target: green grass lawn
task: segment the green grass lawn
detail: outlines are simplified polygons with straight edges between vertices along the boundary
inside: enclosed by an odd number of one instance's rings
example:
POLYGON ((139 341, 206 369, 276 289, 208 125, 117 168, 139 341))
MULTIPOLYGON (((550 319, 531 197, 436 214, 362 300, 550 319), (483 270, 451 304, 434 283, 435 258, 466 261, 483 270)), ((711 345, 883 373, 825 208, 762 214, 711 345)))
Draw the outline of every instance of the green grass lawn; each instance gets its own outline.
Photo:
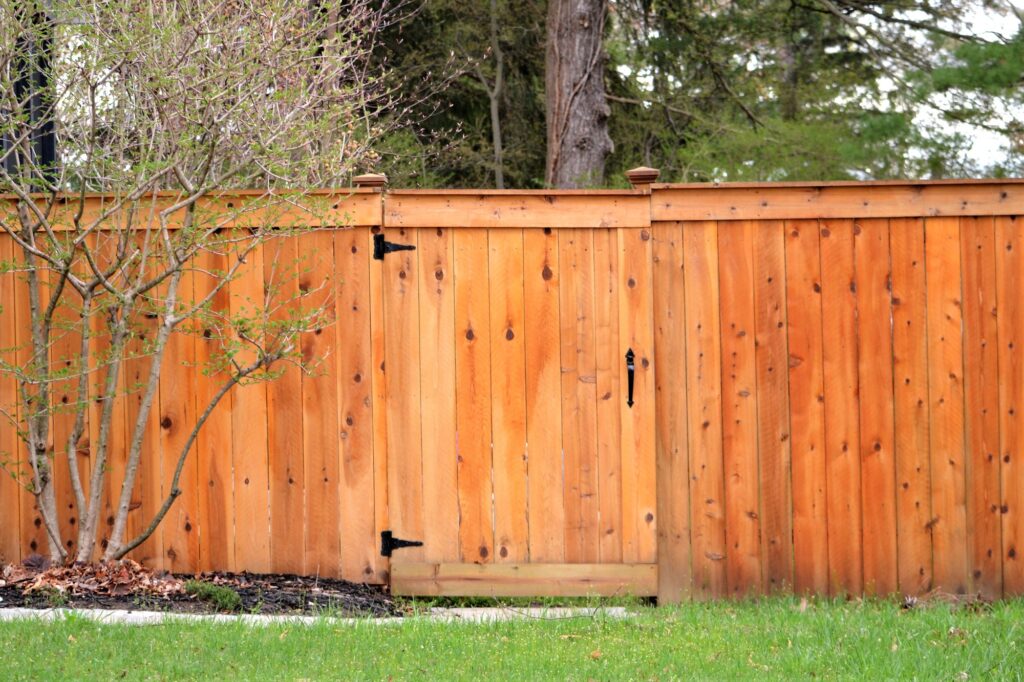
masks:
POLYGON ((236 625, 101 626, 75 618, 59 623, 24 622, 0 624, 0 679, 318 679, 325 678, 388 679, 709 679, 822 678, 962 680, 971 679, 1020 679, 1024 673, 1024 600, 1011 601, 976 610, 941 604, 905 611, 893 602, 812 602, 802 609, 798 600, 772 599, 759 602, 692 604, 677 608, 637 608, 637 617, 626 620, 595 618, 474 625, 431 623, 417 618, 401 625, 311 626, 274 626, 260 629, 236 625))

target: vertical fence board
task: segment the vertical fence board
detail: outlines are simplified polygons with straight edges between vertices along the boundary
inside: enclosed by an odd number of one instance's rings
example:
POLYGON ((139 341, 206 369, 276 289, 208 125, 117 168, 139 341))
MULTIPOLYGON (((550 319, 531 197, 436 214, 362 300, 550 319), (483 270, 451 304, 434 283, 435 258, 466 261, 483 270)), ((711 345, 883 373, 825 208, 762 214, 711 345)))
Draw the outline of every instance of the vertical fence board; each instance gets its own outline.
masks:
POLYGON ((794 586, 797 591, 824 594, 829 592, 824 386, 819 226, 816 220, 786 222, 786 293, 788 320, 789 372, 789 399, 791 418, 794 567, 794 586))
MULTIPOLYGON (((195 400, 196 377, 195 368, 195 339, 184 323, 171 334, 162 357, 162 367, 159 391, 160 436, 162 455, 162 497, 173 495, 174 474, 197 416, 195 400)), ((197 501, 198 465, 196 458, 186 453, 177 487, 181 491, 160 526, 164 539, 165 568, 173 572, 194 572, 199 564, 199 532, 197 526, 198 505, 197 501)), ((177 293, 178 310, 194 303, 193 273, 187 271, 181 278, 177 293)))
POLYGON ((890 235, 892 270, 894 407, 894 435, 897 493, 896 503, 898 540, 897 545, 898 580, 900 591, 906 594, 919 594, 929 590, 932 583, 932 555, 930 481, 931 466, 928 451, 930 436, 929 412, 927 302, 923 221, 919 219, 893 219, 890 224, 890 235))
POLYGON ((594 298, 593 230, 564 230, 559 233, 560 283, 560 303, 563 451, 564 455, 565 543, 566 561, 573 563, 590 563, 599 560, 598 529, 598 494, 596 400, 596 352, 594 298))
POLYGON ((754 284, 754 244, 758 223, 751 221, 733 221, 720 223, 718 233, 722 371, 722 441, 725 491, 726 575, 729 594, 738 597, 760 592, 762 583, 758 445, 757 383, 754 284))
POLYGON ((830 591, 833 595, 859 593, 862 588, 862 565, 861 492, 858 426, 858 368, 856 326, 856 285, 854 267, 854 245, 853 222, 849 220, 830 220, 821 222, 820 241, 822 292, 823 352, 826 440, 826 474, 828 494, 828 531, 830 591))
POLYGON ((1024 304, 1021 294, 1024 278, 1024 219, 1017 217, 996 217, 997 282, 999 355, 998 362, 1000 375, 999 416, 1002 502, 1003 568, 1004 592, 1007 596, 1024 594, 1024 478, 1024 417, 1024 304))
POLYGON ((495 561, 522 562, 528 558, 528 547, 525 354, 523 331, 524 277, 523 231, 515 229, 493 230, 488 238, 488 262, 490 322, 489 327, 490 347, 492 407, 495 561))
MULTIPOLYGON (((21 466, 24 456, 16 426, 7 415, 17 415, 17 381, 14 375, 6 372, 0 373, 0 408, 4 414, 0 418, 0 562, 17 563, 21 558, 21 545, 22 531, 19 499, 23 493, 21 487, 25 482, 21 466)), ((4 322, 0 327, 0 358, 6 364, 16 363, 16 325, 9 322, 17 319, 17 298, 14 291, 18 274, 8 271, 0 275, 0 317, 4 322)), ((13 241, 8 235, 0 234, 0 264, 13 264, 13 241)))
POLYGON ((337 379, 340 452, 340 534, 341 574, 344 579, 355 582, 364 582, 372 579, 378 551, 373 507, 374 489, 372 404, 371 400, 369 266, 370 255, 366 246, 366 234, 363 228, 352 228, 334 232, 334 252, 338 273, 334 317, 335 323, 327 332, 331 335, 337 355, 337 379))
POLYGON ((792 525, 791 452, 788 392, 788 348, 786 334, 787 318, 785 292, 786 275, 784 225, 781 221, 761 221, 755 231, 755 303, 758 438, 759 444, 759 477, 761 489, 761 519, 764 589, 771 592, 792 588, 794 580, 792 525))
POLYGON ((726 594, 724 479, 722 452, 722 412, 718 261, 718 225, 714 222, 683 223, 685 312, 687 333, 686 360, 687 429, 690 461, 693 595, 701 597, 714 597, 726 594))
POLYGON ((488 265, 488 230, 479 228, 456 231, 454 240, 456 352, 456 403, 460 524, 461 561, 491 563, 494 559, 494 537, 492 497, 491 401, 489 292, 488 265))
POLYGON ((896 592, 898 586, 897 555, 897 531, 894 448, 893 369, 890 251, 888 220, 861 220, 856 223, 855 242, 859 350, 860 450, 862 481, 864 589, 868 594, 887 595, 896 592))
POLYGON ((623 355, 626 341, 620 342, 619 315, 619 287, 620 259, 617 230, 605 229, 594 231, 596 364, 596 393, 597 437, 599 483, 598 487, 600 526, 599 531, 599 550, 601 563, 612 563, 636 561, 637 549, 636 527, 625 522, 631 517, 624 515, 624 493, 627 489, 635 494, 636 478, 630 479, 622 460, 627 456, 620 438, 622 425, 621 415, 622 389, 619 373, 623 365, 623 355))
POLYGON ((684 262, 682 225, 678 223, 663 223, 652 226, 653 240, 652 254, 653 270, 656 403, 657 512, 658 528, 658 604, 676 603, 689 596, 691 584, 690 487, 688 460, 686 397, 686 346, 686 322, 684 312, 684 262))
MULTIPOLYGON (((305 573, 337 577, 340 571, 340 539, 338 530, 340 515, 338 500, 340 478, 339 463, 337 383, 334 373, 337 369, 336 350, 328 328, 302 333, 299 341, 304 362, 312 370, 302 376, 303 442, 306 501, 304 552, 304 569, 305 573)), ((336 270, 333 236, 326 232, 316 232, 301 237, 299 247, 310 259, 299 282, 300 291, 309 292, 308 305, 312 308, 323 306, 333 309, 336 270)))
MULTIPOLYGON (((390 504, 405 504, 400 498, 396 500, 389 492, 390 465, 388 454, 388 406, 386 398, 387 378, 385 371, 387 351, 385 341, 386 328, 385 271, 382 261, 371 260, 369 274, 370 325, 371 329, 370 349, 372 386, 371 406, 373 426, 374 498, 375 536, 390 528, 390 504)), ((374 581, 385 583, 390 579, 390 560, 376 553, 374 581)), ((377 225, 371 228, 367 235, 366 248, 372 254, 374 236, 382 231, 377 225)), ((451 282, 451 272, 447 273, 451 282)))
POLYGON ((966 514, 962 321, 959 218, 930 218, 925 220, 925 239, 928 314, 930 437, 932 517, 931 521, 934 561, 934 587, 950 592, 964 593, 968 586, 966 514))
MULTIPOLYGON (((282 373, 267 385, 267 434, 269 462, 269 497, 272 561, 272 571, 284 573, 299 573, 303 570, 305 533, 296 531, 299 526, 305 527, 305 476, 303 442, 302 373, 300 367, 290 364, 276 368, 282 373)), ((264 281, 276 303, 270 319, 285 320, 290 313, 289 307, 309 304, 299 299, 299 273, 309 262, 298 253, 298 237, 285 237, 270 241, 264 247, 264 281)))
POLYGON ((565 510, 562 492, 563 472, 561 406, 559 295, 561 274, 559 265, 558 236, 551 230, 524 229, 524 257, 526 392, 528 458, 529 536, 531 561, 556 563, 565 560, 564 532, 565 510))
POLYGON ((656 561, 657 543, 655 444, 655 364, 652 308, 653 302, 652 247, 650 230, 622 229, 618 233, 619 245, 620 344, 633 349, 635 355, 634 404, 631 408, 618 396, 622 419, 622 454, 624 553, 625 559, 649 563, 656 561))
POLYGON ((424 555, 429 562, 457 561, 459 557, 459 512, 456 425, 456 377, 455 280, 452 231, 441 229, 420 229, 418 234, 420 318, 420 354, 428 360, 420 364, 420 382, 426 393, 421 399, 429 403, 431 418, 422 421, 423 485, 425 499, 430 500, 431 513, 424 517, 424 555))
POLYGON ((1002 593, 1000 494, 998 333, 997 328, 996 263, 995 226, 992 218, 961 218, 961 259, 963 274, 964 379, 967 457, 966 461, 968 557, 972 592, 978 592, 988 598, 999 598, 1002 593))
MULTIPOLYGON (((232 393, 228 392, 213 410, 198 435, 195 446, 199 477, 198 500, 200 543, 200 571, 235 570, 235 539, 232 422, 232 393)), ((212 330, 220 328, 211 321, 210 325, 196 328, 196 403, 199 410, 205 409, 227 378, 224 371, 213 372, 211 365, 224 353, 224 340, 212 330)), ((217 284, 218 273, 228 272, 229 267, 227 254, 219 250, 201 250, 195 258, 195 293, 197 300, 209 295, 217 284)), ((210 300, 209 315, 230 316, 230 286, 223 286, 210 300)))
MULTIPOLYGON (((259 381, 254 383, 234 386, 231 406, 235 517, 235 561, 237 569, 265 573, 271 569, 268 483, 267 398, 266 383, 259 381)), ((245 265, 239 269, 237 278, 230 283, 230 303, 232 316, 259 319, 265 309, 263 247, 257 247, 247 256, 245 265)), ((322 347, 329 375, 333 376, 334 370, 331 360, 336 351, 332 343, 322 347)), ((243 366, 256 360, 255 352, 242 350, 238 359, 243 366)), ((317 247, 332 255, 330 239, 324 239, 317 235, 317 247)), ((323 425, 326 431, 332 425, 328 422, 323 425)), ((334 283, 327 281, 328 288, 334 283)))

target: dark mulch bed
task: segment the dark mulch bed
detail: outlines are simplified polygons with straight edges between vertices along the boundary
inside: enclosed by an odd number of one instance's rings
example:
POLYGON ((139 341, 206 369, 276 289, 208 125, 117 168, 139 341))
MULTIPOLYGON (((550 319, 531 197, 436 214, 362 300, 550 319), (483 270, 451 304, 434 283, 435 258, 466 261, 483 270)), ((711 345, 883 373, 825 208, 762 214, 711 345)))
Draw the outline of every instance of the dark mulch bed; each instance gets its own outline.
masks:
POLYGON ((0 579, 0 608, 20 607, 49 608, 56 606, 72 608, 144 610, 198 614, 223 612, 210 602, 201 600, 183 588, 186 581, 197 580, 232 589, 239 595, 241 604, 237 613, 291 614, 374 617, 400 616, 402 612, 385 590, 378 586, 365 585, 334 579, 275 574, 249 574, 209 573, 198 575, 173 575, 148 571, 135 564, 97 570, 75 567, 41 570, 34 567, 7 567, 7 580, 0 579))

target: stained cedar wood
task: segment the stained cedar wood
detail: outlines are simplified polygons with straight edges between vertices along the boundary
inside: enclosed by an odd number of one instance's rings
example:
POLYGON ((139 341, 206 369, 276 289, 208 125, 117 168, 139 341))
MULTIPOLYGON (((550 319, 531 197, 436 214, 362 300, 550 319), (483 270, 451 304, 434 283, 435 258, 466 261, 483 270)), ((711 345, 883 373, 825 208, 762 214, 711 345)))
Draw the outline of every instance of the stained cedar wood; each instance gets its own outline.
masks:
POLYGON ((1022 233, 1024 222, 1020 217, 996 219, 998 321, 1000 387, 999 412, 1002 505, 1003 567, 1004 595, 1016 595, 1024 592, 1024 524, 1024 469, 1020 460, 1024 453, 1024 424, 1021 413, 1024 408, 1024 309, 1020 294, 1024 267, 1024 239, 1022 233))
POLYGON ((789 397, 791 429, 794 565, 794 585, 796 592, 829 593, 825 428, 820 254, 818 220, 786 222, 786 271, 787 328, 789 352, 789 397))
POLYGON ((492 519, 491 383, 490 361, 488 252, 487 248, 488 232, 482 228, 454 232, 456 355, 456 413, 458 440, 458 484, 460 515, 459 529, 461 561, 468 562, 494 562, 494 531, 492 519))
POLYGON ((529 533, 530 556, 531 562, 556 563, 565 561, 563 478, 562 448, 559 308, 560 270, 557 231, 526 229, 524 233, 524 316, 526 367, 526 408, 527 412, 529 533))
POLYGON ((782 221, 760 222, 755 233, 755 306, 759 463, 759 475, 761 490, 761 540, 764 590, 774 592, 791 588, 794 582, 792 527, 791 455, 788 397, 785 282, 786 278, 784 228, 782 221))
MULTIPOLYGON (((116 386, 117 394, 113 401, 108 439, 106 465, 109 475, 105 481, 101 498, 102 507, 96 545, 93 555, 97 560, 108 546, 127 462, 127 453, 122 440, 126 424, 126 405, 124 365, 119 368, 116 386)), ((91 397, 88 416, 88 440, 91 457, 96 460, 103 403, 95 398, 102 395, 107 375, 106 369, 93 373, 89 380, 91 397)), ((107 326, 108 320, 102 315, 95 313, 90 321, 90 367, 97 367, 109 352, 111 338, 107 326)), ((116 237, 110 234, 99 233, 89 236, 88 242, 94 250, 99 267, 109 266, 116 249, 116 237)))
MULTIPOLYGON (((371 397, 372 411, 374 471, 374 495, 373 499, 375 534, 378 538, 381 532, 390 528, 388 496, 389 476, 388 452, 386 376, 384 371, 386 366, 385 325, 385 286, 383 261, 371 259, 369 273, 370 313, 371 338, 370 342, 372 391, 371 397)), ((375 553, 375 567, 374 582, 387 583, 390 573, 390 560, 375 553)), ((374 235, 380 233, 380 227, 371 227, 366 237, 367 252, 372 253, 374 235)))
POLYGON ((677 222, 652 225, 653 297, 654 319, 656 406, 657 509, 658 541, 658 604, 676 603, 689 596, 691 582, 690 499, 685 386, 686 382, 686 323, 684 313, 684 269, 682 225, 677 222))
POLYGON ((726 593, 725 556, 725 509, 722 450, 722 412, 718 256, 718 225, 713 222, 683 223, 684 273, 684 293, 687 337, 686 362, 687 427, 689 451, 693 595, 702 598, 722 596, 726 593))
POLYGON ((863 185, 805 185, 783 186, 778 185, 701 187, 693 186, 683 188, 663 187, 656 190, 652 196, 651 209, 653 221, 674 220, 731 220, 877 218, 977 215, 1001 215, 1019 213, 1024 197, 1024 184, 995 181, 987 183, 959 184, 955 186, 899 184, 874 186, 867 190, 863 185))
MULTIPOLYGON (((223 570, 235 571, 235 547, 236 537, 233 471, 232 410, 233 395, 229 393, 223 397, 198 434, 195 445, 199 476, 198 494, 199 526, 201 543, 199 568, 204 571, 223 570)), ((225 351, 224 343, 229 340, 212 330, 224 331, 222 327, 210 324, 196 336, 196 404, 204 410, 227 377, 224 371, 202 370, 225 351)), ((195 259, 195 289, 197 297, 205 297, 217 283, 216 272, 226 272, 229 268, 227 254, 219 250, 200 250, 195 259)), ((210 315, 230 316, 230 286, 224 286, 210 301, 210 315)))
POLYGON ((417 248, 419 255, 419 340, 421 357, 426 359, 420 363, 420 384, 426 389, 421 396, 422 408, 430 417, 422 420, 422 457, 424 498, 430 501, 431 511, 424 518, 424 555, 427 561, 457 561, 459 557, 459 519, 458 512, 455 360, 455 280, 452 232, 448 229, 418 229, 417 248))
POLYGON ((568 563, 593 563, 599 559, 598 530, 598 491, 596 401, 596 352, 594 296, 593 233, 590 229, 559 232, 560 283, 561 376, 563 451, 564 462, 565 556, 568 563))
MULTIPOLYGON (((236 569, 260 573, 271 570, 270 504, 268 490, 267 383, 260 381, 246 385, 237 385, 232 390, 232 454, 236 529, 235 557, 236 569)), ((248 255, 236 278, 229 283, 231 315, 234 319, 259 318, 265 309, 264 274, 264 248, 258 247, 248 255)), ((327 371, 331 376, 335 373, 330 363, 337 350, 329 344, 323 348, 327 371)), ((237 359, 243 365, 256 360, 255 353, 244 346, 237 359)), ((326 241, 317 237, 319 245, 325 244, 327 253, 331 253, 329 235, 326 241)), ((332 426, 329 421, 323 424, 325 432, 332 426)))
POLYGON ((392 593, 432 596, 455 595, 493 597, 534 596, 651 596, 657 593, 657 564, 477 564, 471 563, 447 564, 403 563, 395 567, 392 585, 392 593))
MULTIPOLYGON (((620 398, 623 429, 623 510, 624 526, 631 523, 636 537, 636 562, 655 562, 657 557, 657 546, 655 430, 655 376, 656 370, 653 331, 653 286, 651 233, 649 229, 618 231, 620 255, 620 335, 635 352, 635 374, 634 407, 628 408, 620 398)), ((632 561, 633 551, 626 552, 627 562, 632 561)))
MULTIPOLYGON (((19 496, 19 514, 22 531, 21 555, 43 554, 47 552, 49 538, 33 495, 28 485, 22 487, 19 496)), ((22 366, 27 366, 32 357, 31 322, 31 312, 29 302, 29 286, 26 277, 19 277, 12 272, 9 276, 14 279, 15 302, 15 318, 14 333, 16 362, 22 366)), ((28 455, 27 446, 23 446, 18 460, 32 483, 33 472, 28 455)), ((12 245, 12 259, 17 266, 25 268, 25 257, 23 251, 16 245, 12 245)), ((20 397, 17 401, 19 423, 24 423, 27 411, 20 397)))
MULTIPOLYGON (((283 363, 275 367, 281 374, 267 385, 267 435, 269 462, 269 495, 272 571, 284 573, 300 573, 303 569, 305 534, 296 530, 305 525, 305 484, 303 439, 302 370, 293 363, 283 363)), ((284 302, 295 300, 299 295, 299 272, 309 264, 307 255, 299 256, 298 237, 272 239, 263 245, 264 282, 273 296, 271 320, 285 320, 290 313, 284 302)))
POLYGON ((379 535, 375 534, 373 505, 366 502, 374 496, 370 359, 369 255, 366 245, 366 231, 361 227, 333 232, 334 248, 337 271, 337 293, 333 318, 336 322, 328 331, 334 341, 337 358, 337 378, 340 457, 340 527, 341 577, 352 582, 365 582, 373 577, 379 535))
MULTIPOLYGON (((337 577, 340 573, 339 500, 340 484, 338 433, 337 382, 335 377, 337 349, 330 333, 330 325, 320 329, 301 334, 299 341, 303 361, 313 370, 302 375, 303 445, 306 501, 304 555, 304 573, 337 577)), ((336 269, 333 236, 328 232, 317 232, 300 237, 298 249, 309 258, 299 282, 300 292, 308 292, 308 297, 302 300, 307 311, 325 305, 329 311, 334 307, 336 269)))
POLYGON ((757 380, 755 360, 754 268, 753 260, 756 223, 747 220, 720 224, 718 234, 722 371, 722 438, 725 490, 726 573, 729 594, 738 597, 760 592, 762 578, 758 459, 757 380))
POLYGON ((493 230, 488 236, 488 276, 493 286, 489 287, 490 322, 487 332, 490 336, 491 390, 494 504, 494 560, 500 562, 521 562, 528 559, 528 536, 525 356, 523 320, 524 294, 524 272, 523 231, 515 229, 493 230))
POLYGON ((866 593, 885 596, 898 590, 896 496, 895 487, 891 285, 889 226, 888 220, 863 219, 855 223, 855 262, 857 289, 859 357, 859 418, 862 484, 864 589, 866 593))
POLYGON ((389 193, 385 209, 385 227, 429 227, 439 225, 447 226, 458 231, 462 228, 599 228, 646 227, 650 225, 649 197, 639 193, 603 194, 598 195, 573 193, 563 194, 548 192, 526 194, 520 193, 495 193, 484 191, 461 193, 446 191, 442 193, 426 192, 410 194, 405 192, 389 193))
POLYGON ((925 221, 925 241, 928 313, 930 438, 933 554, 934 558, 933 587, 955 593, 965 593, 968 583, 967 555, 963 372, 962 321, 959 218, 930 218, 925 221))
POLYGON ((971 580, 970 589, 991 599, 1002 596, 1002 585, 1000 497, 998 336, 997 321, 995 224, 992 217, 980 218, 961 218, 961 264, 963 275, 964 382, 967 456, 966 462, 968 559, 971 580))
POLYGON ((891 219, 890 234, 892 273, 895 456, 897 491, 896 505, 898 542, 897 553, 899 589, 903 594, 920 594, 932 589, 932 553, 929 442, 930 438, 929 409, 927 302, 923 219, 891 219))
POLYGON ((862 552, 860 456, 858 432, 858 365, 856 329, 856 284, 854 270, 854 245, 853 222, 849 220, 829 220, 820 222, 820 248, 822 283, 823 360, 824 375, 826 472, 830 591, 833 595, 861 593, 862 588, 862 552))
MULTIPOLYGON (((8 419, 1 419, 0 425, 0 517, 3 521, 0 525, 0 562, 17 563, 21 558, 21 544, 22 532, 20 510, 21 485, 29 482, 20 477, 23 471, 21 464, 24 459, 24 448, 19 440, 16 427, 8 419)), ((17 300, 15 294, 16 275, 12 272, 0 275, 0 309, 6 318, 16 317, 17 300)), ((7 414, 17 414, 17 381, 13 375, 4 372, 0 376, 0 408, 7 414)), ((0 358, 6 363, 16 362, 14 350, 17 345, 15 334, 16 325, 3 323, 0 327, 0 358)), ((0 263, 10 263, 13 259, 13 241, 9 236, 0 234, 0 263)))
POLYGON ((636 491, 636 471, 626 471, 623 464, 628 455, 620 438, 622 425, 621 412, 623 383, 620 378, 624 354, 621 350, 631 343, 623 337, 620 343, 619 296, 620 286, 619 279, 620 257, 617 230, 594 230, 596 362, 596 394, 598 465, 599 478, 598 487, 600 525, 599 530, 599 554, 601 563, 617 563, 623 561, 624 553, 627 561, 636 561, 636 528, 623 522, 630 517, 623 514, 624 494, 626 490, 636 491))

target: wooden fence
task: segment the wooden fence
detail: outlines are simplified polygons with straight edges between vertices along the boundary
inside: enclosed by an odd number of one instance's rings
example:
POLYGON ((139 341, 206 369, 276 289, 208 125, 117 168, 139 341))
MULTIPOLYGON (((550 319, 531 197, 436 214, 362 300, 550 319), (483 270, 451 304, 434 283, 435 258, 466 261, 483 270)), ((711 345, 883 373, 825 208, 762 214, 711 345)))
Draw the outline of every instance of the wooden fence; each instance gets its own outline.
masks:
MULTIPOLYGON (((1024 432, 1024 232, 1024 183, 1016 181, 698 185, 654 185, 640 174, 632 191, 360 191, 335 207, 348 225, 270 241, 219 301, 229 308, 258 297, 276 262, 306 253, 312 261, 298 287, 326 287, 338 321, 301 339, 304 355, 324 361, 314 376, 291 369, 273 383, 236 389, 203 431, 172 513, 155 536, 134 553, 147 564, 180 572, 215 569, 311 573, 390 584, 398 592, 425 594, 655 594, 665 601, 790 590, 823 594, 973 592, 994 596, 1024 594, 1024 565, 1016 555, 1024 528, 1024 432), (381 532, 425 543, 381 556, 381 532), (372 259, 376 235, 417 248, 372 259)), ((215 385, 189 367, 208 352, 201 336, 180 335, 170 348, 132 513, 134 528, 148 518, 174 464, 168 458, 215 385)), ((13 560, 43 549, 46 539, 29 495, 8 478, 0 479, 0 556, 13 560)), ((0 350, 25 342, 26 314, 20 283, 0 276, 0 350)), ((60 524, 69 537, 78 511, 61 484, 60 524)), ((15 432, 0 423, 0 450, 18 452, 15 432)), ((119 402, 118 424, 130 424, 134 397, 119 402)), ((14 383, 2 378, 0 404, 13 403, 14 383)), ((83 471, 91 466, 87 438, 77 453, 83 471)), ((15 256, 11 241, 0 239, 0 262, 15 256)), ((190 283, 197 296, 210 284, 197 274, 190 283)), ((56 447, 71 426, 54 422, 56 447)))

